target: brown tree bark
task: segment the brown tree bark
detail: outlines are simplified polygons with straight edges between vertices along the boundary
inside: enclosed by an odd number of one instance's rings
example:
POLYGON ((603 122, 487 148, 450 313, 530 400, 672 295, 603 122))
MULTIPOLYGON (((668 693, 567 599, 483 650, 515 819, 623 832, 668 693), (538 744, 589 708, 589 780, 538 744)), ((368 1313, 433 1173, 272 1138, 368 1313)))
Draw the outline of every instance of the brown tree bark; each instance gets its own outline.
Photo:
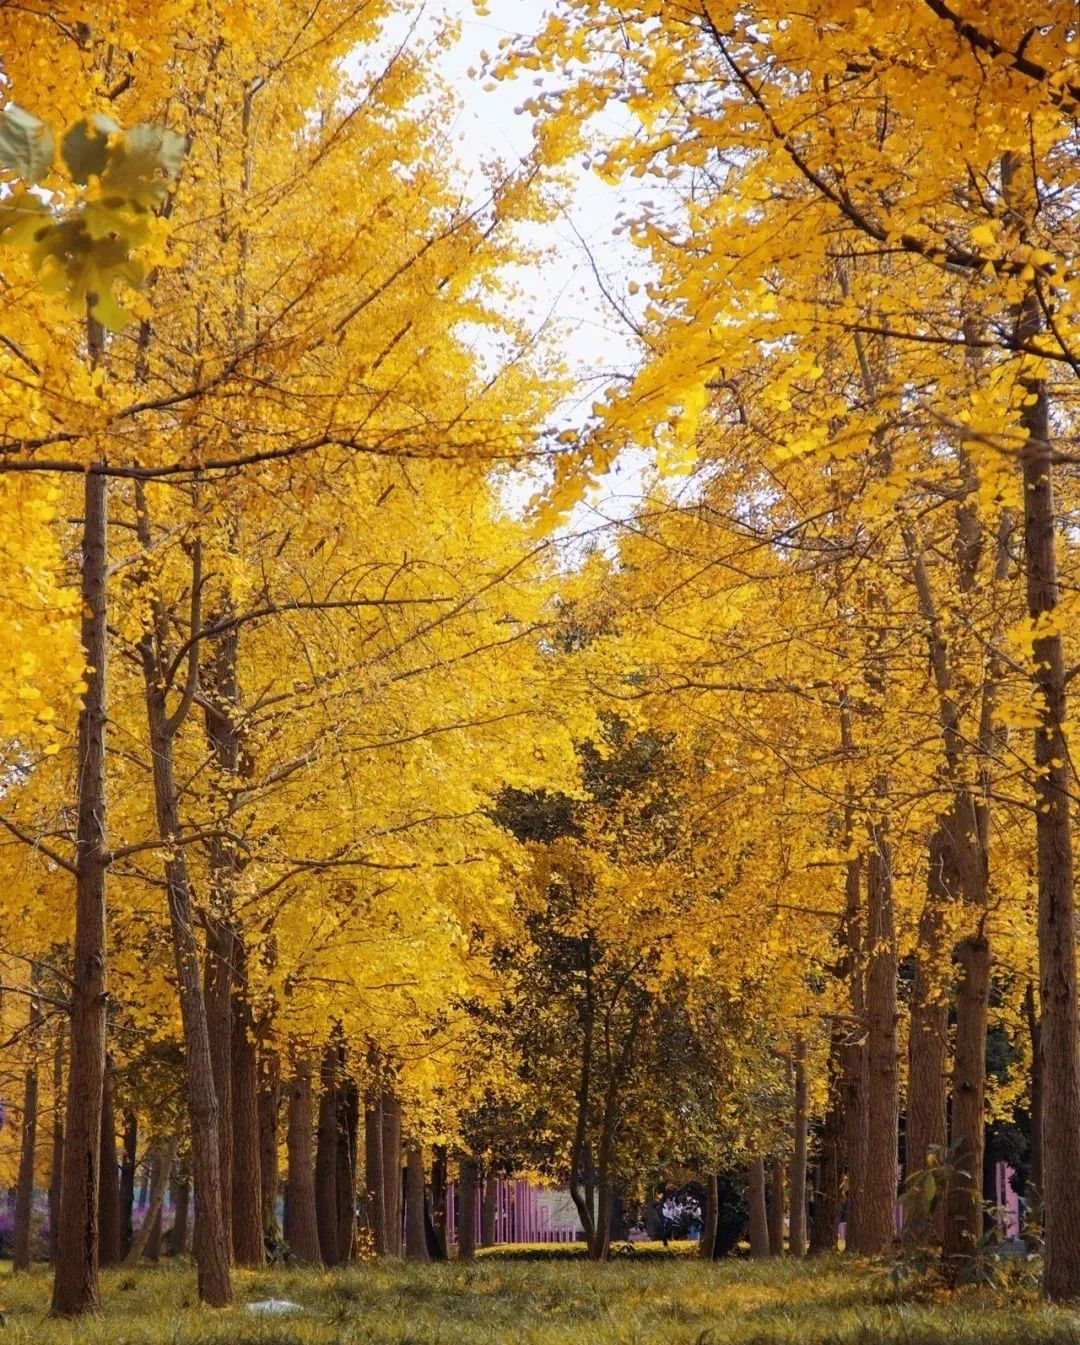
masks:
POLYGON ((241 937, 234 936, 234 990, 232 1016, 232 1114, 233 1132, 232 1153, 232 1226, 233 1254, 238 1265, 260 1268, 265 1262, 262 1209, 261 1157, 256 1050, 254 1038, 254 1023, 247 997, 246 955, 241 937))
POLYGON ((1040 1025, 1034 986, 1029 980, 1025 996, 1025 1006, 1031 1050, 1030 1099, 1030 1118, 1031 1140, 1029 1170, 1026 1194, 1029 1218, 1041 1228, 1044 1160, 1043 1155, 1043 1068, 1040 1025))
MULTIPOLYGON (((338 1225, 337 1245, 341 1262, 346 1263, 355 1259, 356 1225, 356 1178, 359 1123, 359 1097, 356 1081, 350 1077, 344 1077, 339 1088, 339 1096, 336 1157, 337 1161, 336 1182, 338 1225)), ((341 1068, 345 1065, 344 1047, 340 1050, 341 1068)))
POLYGON ((264 1230, 272 1230, 277 1224, 276 1211, 280 1178, 278 1153, 280 1104, 281 1098, 280 1057, 275 1050, 260 1052, 258 1062, 259 1169, 261 1189, 261 1224, 264 1230))
MULTIPOLYGON (((212 916, 207 919, 203 976, 203 990, 214 1091, 217 1104, 218 1156, 220 1171, 221 1217, 231 1257, 233 1240, 232 1214, 234 1125, 232 1116, 234 1075, 232 1049, 235 1034, 233 1020, 233 972, 235 936, 231 922, 226 918, 212 916)), ((201 1219, 201 1200, 195 1224, 201 1219)))
POLYGON ((805 1040, 801 1034, 795 1037, 793 1060, 794 1086, 794 1121, 793 1154, 791 1168, 791 1206, 789 1226, 789 1247, 791 1255, 800 1259, 806 1255, 806 1202, 808 1135, 808 1106, 805 1040))
POLYGON ((174 1216, 171 1237, 170 1254, 174 1257, 183 1256, 187 1250, 190 1201, 190 1180, 186 1163, 178 1160, 174 1165, 170 1183, 173 1195, 174 1216))
POLYGON ((422 1149, 418 1144, 410 1143, 407 1148, 405 1228, 405 1255, 409 1261, 429 1261, 424 1217, 425 1187, 425 1172, 422 1149))
POLYGON ((403 1250, 402 1161, 402 1117, 400 1101, 390 1092, 385 1092, 382 1099, 384 1204, 386 1227, 386 1255, 400 1258, 403 1250))
POLYGON ((990 972, 990 953, 987 939, 969 935, 956 947, 962 973, 957 989, 957 1009, 951 1103, 952 1153, 947 1192, 944 1250, 945 1271, 954 1278, 975 1253, 983 1232, 982 1183, 985 1135, 985 1060, 990 972))
POLYGON ((498 1192, 499 1188, 497 1175, 489 1171, 486 1175, 484 1182, 483 1198, 481 1210, 481 1246, 486 1247, 495 1245, 496 1234, 498 1192))
MULTIPOLYGON (((78 728, 78 796, 76 834, 76 898, 70 1058, 60 1210, 51 1310, 55 1315, 73 1316, 100 1308, 98 1265, 98 1171, 106 1034, 106 874, 108 862, 106 835, 105 740, 107 715, 107 476, 87 472, 84 483, 82 577, 82 642, 86 666, 86 688, 78 728)), ((91 358, 96 361, 104 344, 100 325, 89 320, 91 358)))
POLYGON ((770 1256, 780 1256, 784 1255, 785 1207, 785 1166, 781 1159, 774 1157, 769 1160, 769 1178, 767 1212, 767 1230, 770 1256))
MULTIPOLYGON (((885 819, 880 817, 872 827, 868 872, 866 1014, 868 1022, 867 1045, 868 1092, 867 1113, 867 1157, 862 1207, 857 1227, 856 1251, 869 1255, 881 1254, 894 1239, 897 1196, 898 1061, 897 1026, 897 960, 890 847, 885 819)), ((876 791, 884 798, 888 786, 880 780, 876 791)))
POLYGON ((100 1158, 99 1257, 101 1266, 118 1265, 122 1258, 122 1232, 119 1181, 116 1147, 116 1132, 112 1082, 114 1068, 111 1060, 107 1059, 106 1072, 104 1078, 100 1158))
POLYGON ((810 1224, 809 1251, 811 1255, 831 1254, 837 1250, 841 1197, 842 1161, 842 1066, 845 1043, 845 1030, 842 1023, 834 1020, 831 1033, 828 1067, 828 1104, 820 1135, 819 1158, 810 1224))
POLYGON ((763 1159, 759 1157, 752 1160, 749 1166, 748 1178, 749 1230, 750 1254, 752 1258, 764 1258, 771 1254, 772 1243, 766 1198, 765 1164, 763 1159))
MULTIPOLYGON (((1050 1300, 1068 1300, 1080 1296, 1080 1205, 1075 1192, 1076 1173, 1080 1172, 1080 1010, 1077 995, 1074 871, 1070 811, 1070 749, 1067 736, 1066 673, 1062 634, 1051 632, 1033 640, 1033 657, 1042 721, 1035 733, 1035 815, 1039 906, 1038 925, 1043 1083, 1043 1192, 1045 1243, 1043 1289, 1050 1300)), ((1056 549, 1058 520, 1054 496, 1053 469, 1047 448, 1051 441, 1048 391, 1043 380, 1025 379, 1028 404, 1022 410, 1022 422, 1029 435, 1029 446, 1022 455, 1024 495, 1024 545, 1028 614, 1037 629, 1046 627, 1059 602, 1056 549)), ((1032 341, 1042 325, 1038 296, 1030 295, 1023 307, 1016 334, 1019 344, 1032 341)))
POLYGON ((712 1260, 715 1250, 718 1222, 718 1181, 716 1172, 709 1172, 704 1183, 706 1195, 701 1237, 698 1252, 701 1259, 712 1260))
POLYGON ((123 1263, 125 1268, 135 1267, 146 1252, 152 1253, 152 1259, 157 1260, 160 1254, 162 1208, 172 1166, 179 1143, 179 1134, 175 1134, 167 1139, 159 1140, 153 1147, 151 1162, 150 1199, 144 1213, 142 1224, 134 1237, 123 1263))
POLYGON ((64 1084, 65 1032, 63 1019, 57 1019, 53 1063, 53 1095, 54 1099, 52 1141, 52 1155, 49 1193, 49 1260, 55 1265, 61 1195, 64 1137, 64 1112, 63 1108, 64 1084))
MULTIPOLYGON (((847 1182, 845 1248, 853 1250, 857 1246, 858 1231, 864 1200, 867 1158, 869 1081, 865 1015, 866 922, 862 899, 863 860, 855 852, 855 802, 853 786, 846 786, 844 816, 844 842, 851 856, 845 867, 845 903, 842 970, 849 987, 851 1018, 841 1055, 841 1122, 840 1145, 847 1182)), ((852 711, 846 703, 841 711, 841 750, 846 758, 854 752, 852 711)))
POLYGON ((338 1233, 337 1165, 338 1125, 338 1053, 336 1043, 327 1046, 323 1054, 320 1075, 321 1084, 317 1134, 315 1169, 315 1197, 320 1250, 323 1263, 328 1266, 338 1265, 340 1259, 337 1241, 338 1233))
POLYGON ((294 1256, 303 1263, 319 1264, 321 1259, 318 1232, 312 1153, 313 1113, 312 1067, 309 1058, 297 1059, 289 1093, 287 1137, 288 1170, 285 1197, 285 1237, 294 1256))
POLYGON ((480 1177, 479 1166, 473 1157, 462 1158, 459 1168, 458 1197, 459 1202, 457 1227, 458 1237, 458 1258, 464 1260, 472 1259, 475 1255, 476 1247, 476 1222, 478 1189, 480 1177))
MULTIPOLYGON (((221 1126, 206 1005, 195 928, 194 910, 186 850, 176 842, 182 831, 173 749, 175 737, 191 708, 198 683, 198 644, 193 639, 181 701, 171 715, 166 700, 172 687, 166 650, 171 625, 159 599, 152 601, 153 624, 139 642, 144 679, 158 834, 168 847, 164 863, 167 899, 175 960, 187 1064, 186 1077, 192 1148, 192 1166, 197 1195, 195 1246, 199 1299, 215 1307, 231 1303, 231 1241, 225 1219, 220 1144, 221 1126)), ((201 547, 196 540, 193 556, 190 627, 193 638, 201 628, 201 547)), ((153 542, 144 489, 136 483, 137 535, 147 549, 153 542)))
MULTIPOLYGON (((913 979, 909 1039, 909 1061, 906 1124, 906 1178, 926 1170, 931 1163, 943 1164, 948 1143, 947 1113, 948 1055, 948 1003, 944 988, 944 907, 948 897, 941 875, 943 838, 939 827, 930 843, 930 871, 927 896, 920 918, 913 979)), ((926 1241, 933 1246, 941 1243, 944 1232, 944 1201, 939 1201, 936 1209, 928 1214, 923 1230, 926 1241)))
POLYGON ((382 1099, 374 1085, 366 1094, 364 1115, 365 1129, 365 1204, 367 1223, 378 1256, 387 1256, 385 1193, 385 1178, 383 1164, 383 1130, 382 1099))
MULTIPOLYGON (((443 1146, 437 1144, 434 1148, 431 1175, 432 1209, 432 1220, 436 1241, 441 1259, 446 1260, 448 1255, 447 1160, 446 1151, 443 1146)), ((487 1191, 485 1186, 485 1203, 487 1199, 487 1191)), ((488 1181, 492 1180, 489 1173, 488 1181)))
POLYGON ((39 968, 35 964, 31 970, 31 994, 29 998, 29 1017, 27 1039, 27 1064, 24 1086, 19 1168, 17 1178, 14 1217, 12 1267, 14 1272, 30 1270, 32 1254, 32 1222, 39 1098, 39 1065, 38 1060, 39 1038, 43 1018, 37 993, 39 968))
POLYGON ((136 1114, 128 1111, 124 1118, 123 1153, 121 1165, 119 1190, 121 1235, 121 1256, 125 1258, 133 1240, 133 1215, 137 1158, 138 1127, 136 1114))

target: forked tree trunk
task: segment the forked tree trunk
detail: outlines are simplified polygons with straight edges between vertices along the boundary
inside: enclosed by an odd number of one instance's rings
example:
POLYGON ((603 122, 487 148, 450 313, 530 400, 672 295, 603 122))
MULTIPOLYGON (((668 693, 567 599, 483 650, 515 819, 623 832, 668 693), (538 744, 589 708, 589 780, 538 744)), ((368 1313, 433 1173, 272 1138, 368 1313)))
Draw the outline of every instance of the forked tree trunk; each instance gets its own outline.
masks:
POLYGON ((297 1059, 289 1094, 287 1137, 288 1169, 285 1199, 285 1237, 293 1254, 300 1262, 319 1265, 320 1256, 312 1158, 313 1111, 312 1090, 312 1067, 309 1058, 297 1059))
POLYGON ((705 1206, 701 1237, 698 1251, 701 1259, 712 1260, 716 1243, 718 1220, 718 1181, 716 1172, 710 1172, 705 1180, 705 1206))
POLYGON ((771 1251, 771 1241, 766 1198, 765 1164, 763 1159, 759 1157, 752 1160, 749 1166, 748 1178, 749 1230, 750 1254, 752 1258, 764 1258, 769 1256, 771 1251))
POLYGON ((791 1255, 800 1259, 806 1255, 806 1205, 808 1130, 808 1104, 806 1070, 806 1050, 804 1037, 797 1035, 794 1046, 794 1130, 791 1172, 791 1206, 789 1230, 789 1244, 791 1255))
POLYGON ((386 1227, 386 1255, 400 1258, 403 1250, 402 1159, 402 1117, 400 1101, 390 1092, 385 1092, 382 1099, 384 1204, 386 1227))
MULTIPOLYGON (((79 719, 78 742, 76 850, 76 898, 70 1059, 56 1262, 51 1308, 54 1314, 69 1317, 100 1308, 98 1264, 98 1170, 106 1038, 106 874, 107 868, 105 763, 107 648, 107 476, 87 472, 84 483, 82 580, 82 642, 86 666, 86 689, 79 719)), ((92 320, 88 322, 92 358, 97 359, 103 345, 101 328, 92 320)))
POLYGON ((115 1118, 112 1083, 113 1065, 108 1059, 103 1087, 103 1102, 100 1156, 100 1204, 99 1217, 100 1265, 107 1266, 119 1264, 122 1258, 122 1233, 119 1179, 116 1149, 115 1118))
MULTIPOLYGON (((12 1271, 29 1271, 32 1255, 31 1240, 39 1097, 38 1043, 42 1021, 40 1002, 36 993, 29 996, 29 1018, 27 1040, 27 1064, 24 1087, 20 1153, 14 1213, 14 1239, 12 1259, 12 1271)), ((38 979, 38 969, 36 965, 31 970, 31 988, 36 991, 38 979)))
POLYGON ((457 1230, 458 1234, 458 1258, 464 1260, 473 1259, 476 1249, 476 1221, 479 1178, 479 1166, 472 1157, 462 1159, 459 1167, 458 1198, 459 1204, 457 1230))
POLYGON ((405 1255, 409 1261, 429 1261, 424 1215, 425 1201, 425 1173, 422 1148, 413 1142, 407 1149, 405 1231, 405 1255))
POLYGON ((770 1256, 782 1256, 784 1252, 785 1208, 785 1170, 783 1161, 773 1156, 769 1163, 769 1178, 767 1216, 767 1230, 770 1256))
POLYGON ((338 1052, 335 1044, 329 1044, 323 1054, 320 1075, 320 1094, 315 1167, 315 1191, 317 1222, 321 1257, 324 1265, 331 1266, 339 1264, 338 1236, 337 1163, 338 1129, 338 1081, 337 1076, 338 1052))
MULTIPOLYGON (((146 631, 138 644, 143 668, 158 834, 166 847, 164 868, 186 1056, 186 1079, 192 1150, 192 1167, 197 1197, 195 1236, 195 1254, 199 1298, 212 1306, 226 1306, 232 1301, 231 1242, 225 1221, 220 1144, 220 1114, 214 1079, 214 1054, 211 1047, 186 849, 175 840, 183 834, 174 765, 174 738, 191 706, 197 682, 197 645, 193 645, 188 668, 188 680, 178 707, 171 715, 167 708, 168 681, 164 671, 165 644, 171 627, 159 600, 153 606, 153 629, 146 631)), ((191 633, 198 632, 202 580, 200 546, 196 540, 193 563, 191 633)), ((137 535, 145 548, 153 544, 145 493, 136 483, 137 535)))
POLYGON ((366 1095, 364 1116, 365 1142, 365 1204, 367 1223, 377 1256, 387 1256, 385 1197, 385 1179, 383 1165, 383 1121, 381 1096, 374 1086, 366 1095))
POLYGON ((159 1141, 154 1147, 151 1162, 150 1200, 145 1210, 142 1223, 134 1238, 123 1263, 126 1268, 134 1267, 148 1250, 153 1251, 155 1261, 160 1253, 160 1219, 170 1173, 179 1142, 179 1134, 174 1134, 170 1139, 159 1141))

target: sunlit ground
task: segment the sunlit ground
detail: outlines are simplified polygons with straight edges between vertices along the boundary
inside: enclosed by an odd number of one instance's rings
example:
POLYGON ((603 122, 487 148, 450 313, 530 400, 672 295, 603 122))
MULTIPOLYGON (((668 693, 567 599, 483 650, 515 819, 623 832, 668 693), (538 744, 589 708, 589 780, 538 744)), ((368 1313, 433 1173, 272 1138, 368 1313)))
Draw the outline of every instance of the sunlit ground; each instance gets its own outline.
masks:
POLYGON ((804 1264, 734 1261, 706 1265, 687 1255, 650 1256, 648 1246, 598 1267, 575 1255, 542 1260, 487 1255, 471 1265, 368 1265, 337 1273, 293 1270, 236 1273, 237 1306, 224 1313, 198 1308, 191 1268, 167 1266, 104 1275, 105 1309, 100 1319, 63 1324, 46 1320, 50 1279, 46 1270, 2 1281, 3 1345, 13 1342, 75 1342, 85 1345, 305 1345, 514 1345, 774 1345, 842 1345, 883 1341, 991 1345, 1007 1342, 1080 1342, 1080 1313, 1043 1307, 1032 1287, 1018 1282, 997 1288, 969 1288, 950 1294, 914 1277, 896 1283, 878 1268, 842 1264, 839 1259, 804 1264), (247 1306, 268 1299, 288 1299, 299 1309, 289 1316, 267 1317, 247 1306))

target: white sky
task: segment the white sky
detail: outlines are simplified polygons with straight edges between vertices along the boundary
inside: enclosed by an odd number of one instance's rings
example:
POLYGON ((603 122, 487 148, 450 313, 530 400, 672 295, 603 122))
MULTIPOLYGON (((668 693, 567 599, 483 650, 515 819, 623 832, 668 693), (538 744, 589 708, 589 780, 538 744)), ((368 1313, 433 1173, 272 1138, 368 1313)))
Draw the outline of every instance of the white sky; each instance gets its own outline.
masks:
MULTIPOLYGON (((644 196, 655 192, 655 184, 608 186, 596 174, 578 164, 564 215, 552 223, 522 229, 523 242, 547 250, 542 263, 514 269, 513 279, 522 293, 514 307, 535 327, 552 315, 563 338, 564 357, 574 376, 577 390, 561 409, 560 418, 573 427, 585 419, 593 402, 602 398, 611 373, 630 372, 637 358, 634 338, 604 296, 604 288, 629 311, 640 313, 644 295, 630 296, 628 283, 645 279, 646 257, 616 230, 623 214, 635 215, 635 189, 644 196)), ((488 0, 489 16, 477 17, 471 0, 418 0, 418 5, 387 28, 386 42, 399 45, 413 23, 413 43, 420 42, 449 18, 461 23, 461 40, 439 59, 439 68, 464 104, 453 130, 465 174, 474 174, 478 194, 482 189, 479 167, 496 156, 511 165, 526 156, 532 147, 532 119, 516 109, 534 92, 529 77, 501 83, 489 90, 484 79, 469 74, 482 66, 482 52, 495 53, 501 39, 539 32, 550 5, 549 0, 488 0)), ((627 514, 639 497, 646 454, 633 453, 609 475, 591 503, 575 511, 571 531, 588 530, 614 514, 627 514)), ((613 111, 609 124, 617 127, 613 111)))

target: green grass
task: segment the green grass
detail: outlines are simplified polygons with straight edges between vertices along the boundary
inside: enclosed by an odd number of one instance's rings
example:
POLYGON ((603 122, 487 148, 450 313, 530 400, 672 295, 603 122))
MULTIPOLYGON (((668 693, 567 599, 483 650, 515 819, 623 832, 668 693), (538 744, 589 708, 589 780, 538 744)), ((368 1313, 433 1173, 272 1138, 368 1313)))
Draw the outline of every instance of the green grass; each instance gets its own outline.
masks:
POLYGON ((731 1261, 708 1266, 682 1255, 659 1261, 630 1254, 601 1267, 571 1256, 543 1263, 489 1255, 470 1265, 410 1266, 377 1264, 337 1273, 276 1270, 236 1275, 237 1307, 222 1313, 197 1307, 191 1269, 170 1267, 104 1275, 105 1307, 102 1317, 72 1324, 47 1320, 49 1277, 45 1271, 3 1280, 0 1289, 7 1325, 0 1332, 0 1345, 314 1345, 629 1345, 864 1345, 884 1341, 915 1345, 990 1345, 1080 1342, 1080 1313, 1042 1306, 1031 1289, 966 1289, 950 1296, 911 1279, 898 1288, 874 1267, 843 1265, 839 1259, 805 1265, 731 1261), (261 1319, 244 1312, 243 1303, 271 1296, 292 1299, 305 1313, 289 1319, 261 1319))

